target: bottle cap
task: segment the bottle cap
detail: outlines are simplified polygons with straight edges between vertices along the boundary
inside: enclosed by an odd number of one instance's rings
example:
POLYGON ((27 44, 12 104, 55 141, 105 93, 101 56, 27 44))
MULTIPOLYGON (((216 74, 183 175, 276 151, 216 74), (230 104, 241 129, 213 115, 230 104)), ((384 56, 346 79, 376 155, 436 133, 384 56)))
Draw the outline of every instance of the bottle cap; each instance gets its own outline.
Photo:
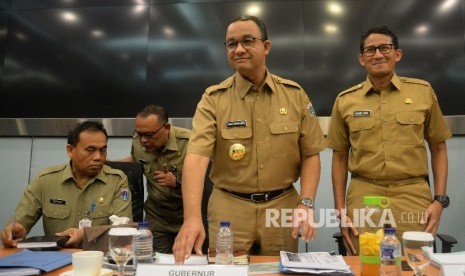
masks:
POLYGON ((229 227, 230 226, 230 222, 228 221, 221 221, 220 223, 220 227, 229 227))
POLYGON ((366 205, 376 205, 382 207, 380 208, 385 208, 389 207, 390 203, 389 199, 387 197, 379 196, 364 196, 363 199, 363 204, 366 205))
POLYGON ((138 222, 138 228, 141 229, 148 229, 149 225, 147 221, 142 221, 144 222, 138 222))
POLYGON ((388 227, 384 228, 384 234, 386 235, 390 234, 388 235, 395 235, 396 231, 396 229, 392 227, 388 227))

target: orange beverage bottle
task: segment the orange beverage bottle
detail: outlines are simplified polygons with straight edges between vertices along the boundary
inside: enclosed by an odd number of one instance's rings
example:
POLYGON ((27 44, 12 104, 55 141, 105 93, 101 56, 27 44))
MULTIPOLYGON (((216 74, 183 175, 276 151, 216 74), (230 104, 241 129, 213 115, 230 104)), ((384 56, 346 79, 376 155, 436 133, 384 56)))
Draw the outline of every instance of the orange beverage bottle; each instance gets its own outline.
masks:
POLYGON ((379 263, 375 264, 363 263, 362 261, 361 266, 361 276, 373 276, 380 275, 380 265, 379 263))
POLYGON ((383 209, 389 207, 390 203, 388 198, 380 196, 364 196, 363 201, 364 209, 361 215, 363 215, 366 221, 360 221, 359 245, 361 266, 361 276, 380 276, 380 243, 384 237, 383 222, 381 221, 383 209))

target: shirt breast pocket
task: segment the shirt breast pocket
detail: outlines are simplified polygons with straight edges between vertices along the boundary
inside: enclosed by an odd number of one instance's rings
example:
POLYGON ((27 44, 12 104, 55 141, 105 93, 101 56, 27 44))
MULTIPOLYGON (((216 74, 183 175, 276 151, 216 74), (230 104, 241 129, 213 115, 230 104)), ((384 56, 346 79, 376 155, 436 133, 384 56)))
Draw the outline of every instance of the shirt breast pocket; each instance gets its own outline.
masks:
POLYGON ((43 211, 43 215, 49 219, 52 219, 63 220, 68 218, 70 214, 70 212, 69 208, 61 206, 62 207, 49 206, 45 206, 43 211))
POLYGON ((92 225, 94 226, 101 225, 105 225, 109 223, 109 217, 113 214, 113 210, 112 206, 108 205, 100 205, 95 208, 93 212, 90 216, 92 221, 92 225))
POLYGON ((348 122, 348 126, 350 133, 351 144, 364 148, 373 147, 376 143, 376 136, 374 132, 375 120, 371 117, 354 117, 348 122))
POLYGON ((423 137, 424 129, 424 125, 425 117, 422 112, 416 112, 412 111, 410 112, 400 112, 396 114, 396 119, 398 126, 396 133, 396 137, 398 142, 402 144, 411 145, 416 145, 424 143, 424 135, 423 137))
POLYGON ((279 122, 277 123, 271 123, 269 127, 271 134, 271 143, 272 153, 274 157, 282 157, 291 155, 295 154, 299 154, 298 139, 299 132, 299 128, 297 122, 279 122))
MULTIPOLYGON (((252 149, 253 151, 252 144, 252 129, 249 127, 242 127, 238 128, 229 128, 221 129, 221 136, 223 141, 222 143, 218 143, 219 153, 224 153, 230 155, 230 151, 231 147, 235 144, 239 144, 243 146, 245 150, 243 157, 237 160, 234 160, 234 162, 247 162, 247 164, 250 159, 252 149)), ((233 160, 230 156, 230 160, 233 160)))

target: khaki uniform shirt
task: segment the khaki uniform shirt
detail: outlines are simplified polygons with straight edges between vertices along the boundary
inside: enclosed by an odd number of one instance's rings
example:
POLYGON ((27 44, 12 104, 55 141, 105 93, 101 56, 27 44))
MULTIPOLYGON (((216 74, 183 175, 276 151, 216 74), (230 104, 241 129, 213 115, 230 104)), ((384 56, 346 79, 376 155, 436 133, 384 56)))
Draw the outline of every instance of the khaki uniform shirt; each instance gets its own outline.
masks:
POLYGON ((29 231, 42 215, 45 235, 54 235, 69 228, 78 228, 80 219, 87 218, 92 220, 92 226, 106 225, 110 224, 109 217, 115 215, 132 219, 131 198, 126 175, 120 171, 104 166, 97 176, 89 180, 84 188, 80 189, 74 182, 70 163, 45 168, 36 177, 27 187, 24 194, 17 207, 15 213, 16 220, 22 224, 29 231))
POLYGON ((189 143, 188 152, 198 154, 207 157, 213 156, 213 164, 211 174, 211 179, 215 186, 237 192, 248 193, 276 190, 288 187, 298 179, 300 175, 302 158, 317 154, 325 148, 325 141, 317 119, 309 110, 311 104, 305 92, 297 83, 279 77, 268 72, 264 84, 260 87, 256 87, 237 73, 219 84, 208 88, 203 95, 198 105, 193 121, 193 132, 189 143), (245 147, 245 154, 238 160, 233 160, 234 152, 229 153, 233 144, 239 144, 245 147))
POLYGON ((441 142, 451 137, 451 132, 448 127, 441 112, 435 93, 428 82, 416 79, 394 76, 391 81, 391 85, 381 91, 376 92, 369 79, 339 94, 334 105, 327 139, 329 148, 339 151, 350 151, 349 160, 349 171, 370 179, 391 180, 397 180, 428 175, 428 160, 424 139, 429 143, 441 142))
POLYGON ((178 231, 183 222, 183 209, 181 188, 171 188, 159 185, 154 181, 155 171, 163 171, 163 165, 166 163, 168 170, 178 177, 182 177, 183 164, 191 131, 187 129, 171 126, 168 140, 164 148, 160 152, 152 153, 145 152, 138 138, 134 138, 132 144, 131 154, 136 162, 141 162, 144 167, 144 172, 147 182, 147 190, 148 196, 145 205, 145 209, 147 220, 152 231, 170 232, 173 233, 178 231))

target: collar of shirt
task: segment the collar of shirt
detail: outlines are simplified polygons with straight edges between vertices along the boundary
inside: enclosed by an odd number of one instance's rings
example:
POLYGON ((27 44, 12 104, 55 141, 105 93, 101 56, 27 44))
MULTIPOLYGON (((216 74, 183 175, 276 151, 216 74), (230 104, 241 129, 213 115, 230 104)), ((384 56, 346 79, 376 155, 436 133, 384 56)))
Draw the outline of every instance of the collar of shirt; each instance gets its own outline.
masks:
MULTIPOLYGON (((248 92, 249 92, 254 85, 250 82, 244 78, 237 72, 236 72, 234 76, 234 83, 236 87, 236 92, 237 90, 242 100, 248 92)), ((267 86, 269 91, 273 92, 275 91, 271 88, 274 87, 273 82, 271 75, 267 70, 266 72, 266 77, 264 82, 260 88, 257 88, 260 90, 261 87, 267 86)))
MULTIPOLYGON (((393 77, 391 79, 390 83, 391 87, 390 91, 400 91, 401 83, 401 82, 398 76, 394 73, 393 77)), ((370 92, 374 92, 376 91, 368 77, 367 77, 363 86, 362 91, 363 94, 366 94, 370 92)))
MULTIPOLYGON (((74 178, 73 171, 72 173, 71 161, 67 163, 63 171, 61 182, 64 183, 68 180, 74 178)), ((99 172, 95 177, 91 178, 86 182, 88 183, 92 183, 97 179, 99 179, 102 183, 107 184, 107 181, 108 179, 104 173, 102 168, 99 172)))
POLYGON ((171 125, 169 134, 167 142, 164 147, 163 152, 167 150, 172 151, 178 151, 177 141, 176 136, 176 128, 172 125, 171 125))

